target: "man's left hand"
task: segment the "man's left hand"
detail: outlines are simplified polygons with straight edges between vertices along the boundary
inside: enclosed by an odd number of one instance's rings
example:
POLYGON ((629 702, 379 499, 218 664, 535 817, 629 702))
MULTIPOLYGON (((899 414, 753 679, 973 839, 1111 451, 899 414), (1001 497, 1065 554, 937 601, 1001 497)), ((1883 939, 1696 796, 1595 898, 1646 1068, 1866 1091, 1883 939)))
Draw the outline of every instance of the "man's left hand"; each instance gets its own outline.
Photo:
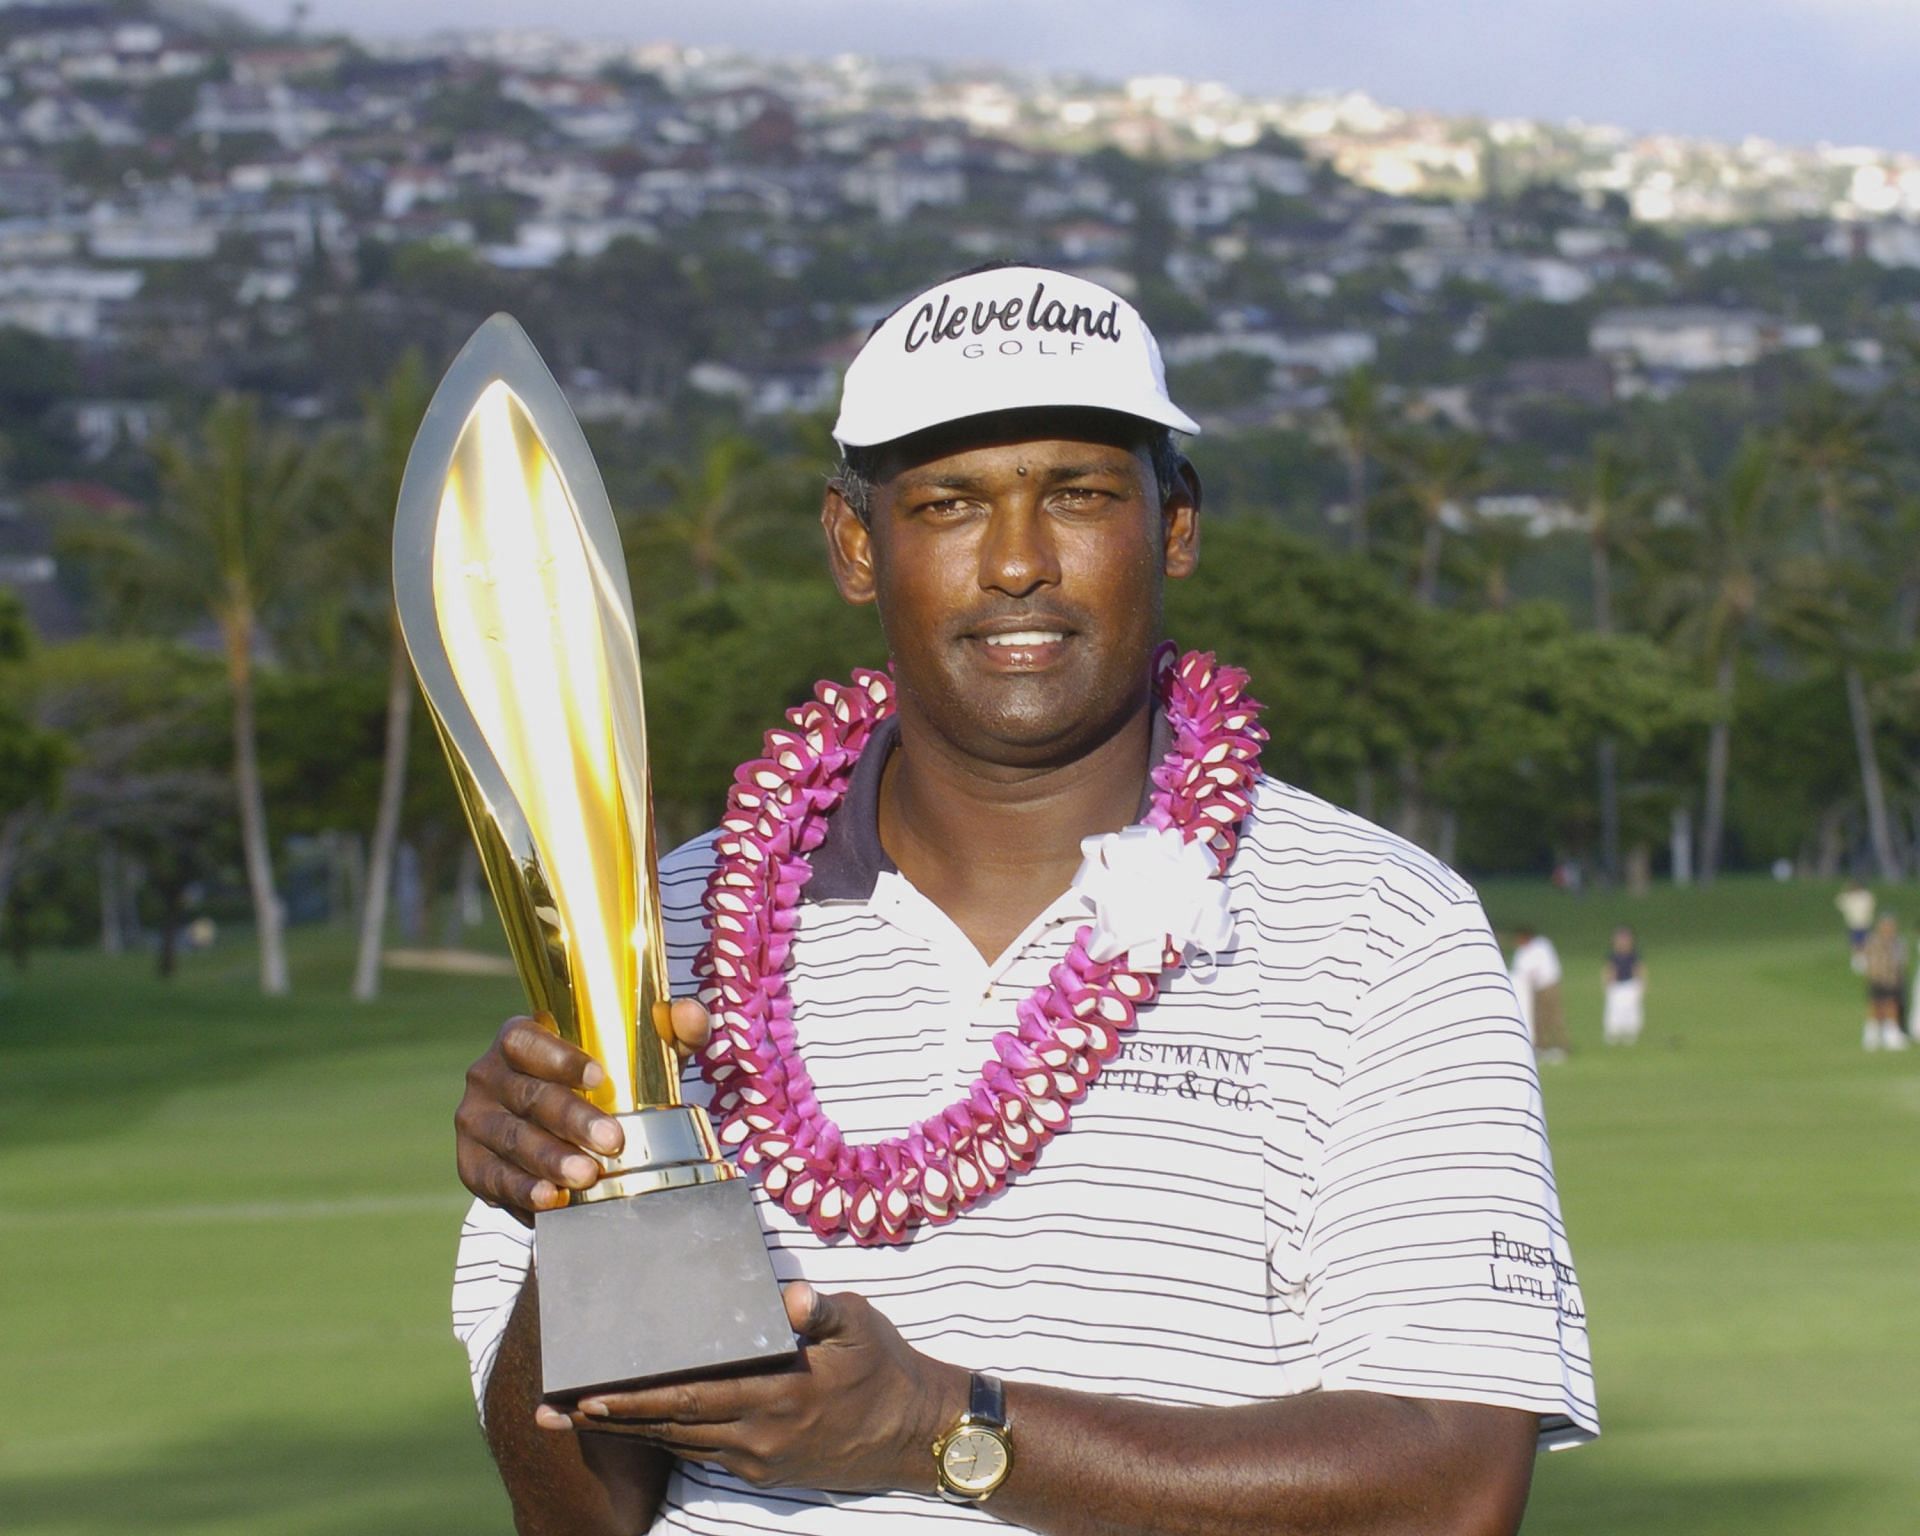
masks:
POLYGON ((965 1410, 967 1373, 919 1353, 867 1300, 853 1293, 822 1294, 803 1281, 784 1288, 789 1323, 805 1340, 796 1366, 776 1373, 678 1383, 632 1391, 588 1393, 571 1413, 545 1403, 536 1410, 536 1423, 547 1430, 589 1430, 643 1438, 684 1459, 713 1464, 756 1487, 794 1486, 845 1492, 934 1491, 932 1444, 965 1410))

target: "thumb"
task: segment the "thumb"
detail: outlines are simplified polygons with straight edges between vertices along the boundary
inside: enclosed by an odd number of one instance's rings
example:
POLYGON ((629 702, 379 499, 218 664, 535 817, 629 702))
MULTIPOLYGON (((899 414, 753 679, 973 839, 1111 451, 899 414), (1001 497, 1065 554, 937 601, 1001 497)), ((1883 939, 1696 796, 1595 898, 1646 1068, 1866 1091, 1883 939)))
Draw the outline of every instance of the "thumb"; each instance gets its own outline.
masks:
POLYGON ((819 1341, 842 1335, 847 1329, 847 1310, 841 1297, 822 1293, 806 1282, 797 1282, 784 1287, 783 1298, 791 1328, 810 1340, 819 1341))

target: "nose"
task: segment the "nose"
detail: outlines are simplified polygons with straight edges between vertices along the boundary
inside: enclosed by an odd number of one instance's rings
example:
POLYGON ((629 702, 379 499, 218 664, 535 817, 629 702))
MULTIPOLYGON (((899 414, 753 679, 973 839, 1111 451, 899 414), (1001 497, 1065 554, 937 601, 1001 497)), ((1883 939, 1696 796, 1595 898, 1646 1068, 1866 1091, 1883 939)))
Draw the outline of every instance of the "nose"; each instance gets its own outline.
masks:
POLYGON ((989 518, 980 553, 980 584, 983 590, 997 591, 1014 598, 1024 597, 1041 588, 1058 584, 1060 577, 1058 555, 1043 510, 1028 496, 997 505, 989 518))

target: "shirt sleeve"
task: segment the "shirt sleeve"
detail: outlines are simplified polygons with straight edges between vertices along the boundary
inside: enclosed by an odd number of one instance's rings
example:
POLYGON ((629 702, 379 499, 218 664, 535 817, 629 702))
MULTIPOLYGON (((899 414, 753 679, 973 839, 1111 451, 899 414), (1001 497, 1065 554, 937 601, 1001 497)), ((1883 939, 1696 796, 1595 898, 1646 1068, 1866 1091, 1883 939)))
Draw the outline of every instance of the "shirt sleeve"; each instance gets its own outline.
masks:
POLYGON ((1350 1051, 1332 1107, 1304 1241, 1308 1319, 1315 1335, 1324 1388, 1511 1406, 1540 1415, 1542 1444, 1552 1449, 1592 1439, 1598 1431, 1584 1304, 1559 1209, 1536 1070, 1510 978, 1477 901, 1467 892, 1426 916, 1362 995, 1350 1051))
POLYGON ((532 1263, 533 1232, 504 1211, 475 1199, 463 1223, 457 1253, 451 1301, 453 1331, 468 1353, 471 1383, 477 1409, 484 1424, 486 1388, 502 1338, 532 1263))

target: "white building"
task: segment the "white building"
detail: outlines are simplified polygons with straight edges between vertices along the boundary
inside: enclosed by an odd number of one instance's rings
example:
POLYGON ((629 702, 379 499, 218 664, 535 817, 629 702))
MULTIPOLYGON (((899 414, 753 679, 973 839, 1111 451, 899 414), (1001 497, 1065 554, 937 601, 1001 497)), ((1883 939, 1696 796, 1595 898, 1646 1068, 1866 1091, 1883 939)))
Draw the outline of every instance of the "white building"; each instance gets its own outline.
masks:
POLYGON ((635 218, 567 219, 543 218, 522 220, 512 244, 493 244, 481 249, 482 260, 502 269, 529 270, 548 268, 568 256, 589 259, 601 255, 615 240, 625 237, 651 241, 659 237, 656 226, 635 218))
POLYGON ((122 148, 140 143, 141 135, 131 120, 119 112, 77 95, 49 93, 36 96, 21 108, 14 122, 21 137, 40 145, 51 145, 86 142, 122 148))
POLYGON ((1196 176, 1172 182, 1166 189, 1165 202, 1168 218, 1187 234, 1221 228, 1252 208, 1257 199, 1257 192, 1250 187, 1196 176))
POLYGON ((1843 260, 1866 260, 1887 268, 1920 268, 1920 223, 1903 220, 1884 220, 1871 222, 1840 222, 1831 226, 1823 243, 1827 254, 1843 260))
POLYGON ((70 218, 51 218, 19 217, 0 219, 0 262, 38 262, 57 261, 74 255, 78 248, 78 234, 70 218))
POLYGON ((1414 289, 1432 293, 1451 279, 1485 285, 1513 298, 1558 304, 1576 303, 1592 292, 1594 281, 1581 266, 1559 257, 1539 256, 1489 249, 1422 248, 1402 253, 1398 262, 1414 289))
POLYGON ((65 413, 71 429, 80 443, 83 457, 90 461, 98 461, 123 444, 137 447, 148 442, 163 420, 163 408, 154 400, 107 398, 83 398, 72 402, 65 413))
POLYGON ((883 224, 901 224, 919 207, 956 207, 966 200, 965 172, 957 165, 940 165, 883 150, 841 175, 840 191, 850 204, 872 208, 883 224))
POLYGON ((112 306, 134 298, 144 283, 144 274, 136 270, 101 270, 70 266, 0 266, 0 325, 14 325, 53 339, 92 340, 101 333, 112 306))
POLYGON ((1817 346, 1823 338, 1818 325, 1784 322, 1755 311, 1687 306, 1610 310, 1597 317, 1590 331, 1590 349, 1596 354, 1649 369, 1694 372, 1750 366, 1772 352, 1817 346))
POLYGON ((215 255, 221 232, 215 223, 200 216, 190 200, 157 201, 129 208, 103 202, 95 204, 88 214, 86 236, 89 253, 100 260, 145 262, 202 261, 215 255))
POLYGON ((1216 331, 1168 338, 1162 349, 1168 365, 1185 365, 1208 362, 1227 354, 1266 358, 1275 367, 1330 375, 1346 373, 1372 364, 1377 358, 1377 340, 1365 331, 1335 331, 1286 335, 1273 331, 1216 331))
POLYGON ((189 125, 192 132, 213 137, 235 136, 269 137, 286 149, 301 148, 334 127, 334 118, 312 101, 281 82, 264 85, 210 84, 200 86, 196 110, 189 125))
POLYGON ((751 370, 708 360, 694 365, 687 373, 687 384, 700 393, 737 400, 749 417, 759 417, 817 413, 830 409, 839 392, 839 373, 827 365, 804 364, 751 370))

